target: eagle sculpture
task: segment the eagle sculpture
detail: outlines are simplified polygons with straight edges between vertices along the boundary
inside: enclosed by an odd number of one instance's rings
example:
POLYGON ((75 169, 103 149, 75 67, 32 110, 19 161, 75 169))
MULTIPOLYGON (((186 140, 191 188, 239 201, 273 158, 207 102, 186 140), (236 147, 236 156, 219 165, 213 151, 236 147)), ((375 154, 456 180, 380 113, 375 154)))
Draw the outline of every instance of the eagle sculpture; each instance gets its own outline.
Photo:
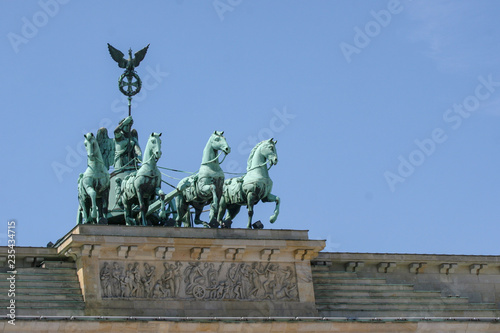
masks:
POLYGON ((129 59, 124 59, 124 53, 115 48, 108 43, 108 49, 111 56, 118 64, 119 68, 124 68, 128 71, 134 71, 134 68, 139 66, 140 62, 144 59, 146 54, 149 47, 149 43, 146 47, 135 53, 134 57, 132 57, 132 51, 130 48, 128 52, 129 54, 129 59))

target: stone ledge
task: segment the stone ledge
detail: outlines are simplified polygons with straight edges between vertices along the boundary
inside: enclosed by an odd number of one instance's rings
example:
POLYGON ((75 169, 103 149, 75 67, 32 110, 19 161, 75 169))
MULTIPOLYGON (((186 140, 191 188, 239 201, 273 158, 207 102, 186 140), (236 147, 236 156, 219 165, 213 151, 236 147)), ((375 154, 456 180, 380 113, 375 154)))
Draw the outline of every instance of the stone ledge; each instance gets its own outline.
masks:
POLYGON ((83 331, 91 333, 102 332, 118 332, 122 333, 142 331, 153 332, 216 332, 346 332, 436 332, 468 331, 475 332, 498 332, 500 328, 499 320, 478 321, 474 318, 455 318, 451 320, 431 318, 410 319, 400 318, 385 319, 365 318, 361 320, 356 320, 344 318, 254 318, 172 318, 148 318, 132 317, 128 318, 106 317, 85 317, 65 318, 40 319, 33 317, 29 319, 16 319, 16 326, 9 325, 5 319, 0 324, 0 330, 24 332, 70 332, 83 331))
POLYGON ((247 239, 272 240, 276 239, 289 240, 308 240, 308 230, 268 229, 257 229, 259 230, 236 228, 231 229, 209 228, 195 228, 173 227, 156 227, 105 225, 88 225, 77 225, 58 241, 55 247, 59 246, 63 242, 70 236, 79 234, 89 236, 111 236, 134 237, 150 237, 173 238, 199 238, 222 239, 247 239))
POLYGON ((397 273, 407 269, 411 273, 419 274, 438 273, 447 275, 466 272, 476 275, 492 274, 496 275, 500 274, 500 256, 486 255, 445 255, 423 254, 388 254, 366 253, 333 253, 321 252, 316 258, 311 261, 314 266, 316 264, 325 266, 340 265, 347 267, 357 262, 364 262, 364 270, 378 271, 380 273, 397 273), (393 265, 388 265, 389 262, 393 265))

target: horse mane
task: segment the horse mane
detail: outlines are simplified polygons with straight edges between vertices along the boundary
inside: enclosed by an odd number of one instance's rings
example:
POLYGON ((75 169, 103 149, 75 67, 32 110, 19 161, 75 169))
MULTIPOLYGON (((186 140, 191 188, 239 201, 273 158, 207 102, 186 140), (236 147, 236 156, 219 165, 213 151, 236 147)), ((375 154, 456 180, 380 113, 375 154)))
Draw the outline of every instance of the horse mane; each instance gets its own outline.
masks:
POLYGON ((259 142, 252 150, 249 156, 247 163, 247 173, 251 168, 252 160, 257 150, 266 140, 259 142))
POLYGON ((143 162, 146 161, 148 161, 150 157, 150 153, 151 141, 152 134, 148 139, 144 150, 143 162))

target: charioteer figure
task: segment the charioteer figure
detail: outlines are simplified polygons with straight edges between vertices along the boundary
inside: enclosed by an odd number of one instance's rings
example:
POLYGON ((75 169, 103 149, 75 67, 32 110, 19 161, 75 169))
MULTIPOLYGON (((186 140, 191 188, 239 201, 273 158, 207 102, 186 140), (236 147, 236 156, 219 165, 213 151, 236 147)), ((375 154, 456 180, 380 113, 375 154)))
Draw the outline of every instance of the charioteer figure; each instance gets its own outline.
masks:
POLYGON ((128 116, 120 122, 114 131, 115 141, 114 139, 115 145, 114 166, 115 170, 119 170, 136 169, 138 164, 142 159, 142 152, 139 145, 137 131, 131 128, 133 124, 133 120, 131 116, 128 116))

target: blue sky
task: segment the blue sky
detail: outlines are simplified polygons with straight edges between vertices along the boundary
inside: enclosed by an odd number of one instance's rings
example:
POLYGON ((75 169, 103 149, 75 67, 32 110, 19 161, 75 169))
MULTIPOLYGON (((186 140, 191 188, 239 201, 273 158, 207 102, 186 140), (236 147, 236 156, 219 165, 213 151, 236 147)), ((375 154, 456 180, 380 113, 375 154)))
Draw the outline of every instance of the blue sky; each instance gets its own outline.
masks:
MULTIPOLYGON (((15 218, 18 245, 42 246, 63 236, 74 226, 77 208, 77 177, 86 169, 86 155, 82 153, 83 134, 105 126, 111 131, 126 114, 126 102, 116 86, 121 70, 108 54, 106 42, 123 51, 151 45, 146 58, 136 70, 145 83, 142 92, 134 98, 133 115, 142 148, 151 132, 163 132, 163 155, 158 165, 195 172, 200 165, 203 148, 213 130, 223 130, 232 151, 221 166, 228 172, 243 172, 250 148, 259 140, 275 137, 280 162, 269 171, 274 183, 273 193, 282 199, 280 216, 273 226, 268 221, 275 204, 259 203, 255 208, 255 220, 262 220, 266 228, 309 230, 310 238, 327 240, 326 251, 467 254, 499 255, 498 238, 500 231, 500 46, 499 3, 495 1, 385 1, 266 1, 262 0, 156 1, 72 1, 68 0, 0 1, 0 38, 3 73, 1 82, 2 116, 1 211, 0 244, 6 244, 7 221, 15 218)), ((233 226, 245 227, 246 209, 242 209, 233 226)))

